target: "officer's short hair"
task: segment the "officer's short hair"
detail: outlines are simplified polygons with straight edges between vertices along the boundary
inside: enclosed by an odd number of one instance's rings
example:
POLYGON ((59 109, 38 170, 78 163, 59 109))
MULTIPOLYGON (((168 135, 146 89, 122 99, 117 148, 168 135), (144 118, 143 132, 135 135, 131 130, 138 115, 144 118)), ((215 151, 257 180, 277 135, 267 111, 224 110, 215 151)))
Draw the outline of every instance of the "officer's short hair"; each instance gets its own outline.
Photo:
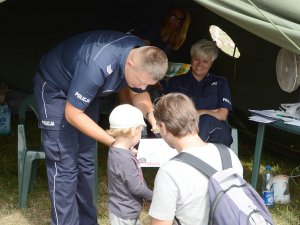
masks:
POLYGON ((205 39, 201 39, 192 45, 190 52, 191 57, 197 57, 202 56, 207 57, 211 57, 212 61, 214 61, 218 56, 218 49, 215 44, 211 41, 205 39))
POLYGON ((141 61, 141 65, 140 65, 143 70, 144 71, 152 76, 152 79, 157 81, 162 79, 166 74, 168 67, 168 59, 164 51, 163 51, 157 47, 153 46, 145 46, 138 48, 138 54, 140 57, 141 61))

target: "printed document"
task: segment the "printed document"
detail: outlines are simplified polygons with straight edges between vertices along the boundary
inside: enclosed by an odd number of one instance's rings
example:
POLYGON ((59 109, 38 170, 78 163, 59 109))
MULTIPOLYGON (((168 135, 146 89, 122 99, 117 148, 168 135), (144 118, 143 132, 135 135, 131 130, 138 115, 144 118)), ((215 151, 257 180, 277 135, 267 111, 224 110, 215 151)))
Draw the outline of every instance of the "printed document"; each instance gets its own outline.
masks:
POLYGON ((178 152, 174 149, 169 146, 162 138, 152 138, 150 139, 141 139, 139 145, 138 150, 137 159, 141 167, 160 167, 163 163, 167 161, 171 158, 178 154, 178 152))

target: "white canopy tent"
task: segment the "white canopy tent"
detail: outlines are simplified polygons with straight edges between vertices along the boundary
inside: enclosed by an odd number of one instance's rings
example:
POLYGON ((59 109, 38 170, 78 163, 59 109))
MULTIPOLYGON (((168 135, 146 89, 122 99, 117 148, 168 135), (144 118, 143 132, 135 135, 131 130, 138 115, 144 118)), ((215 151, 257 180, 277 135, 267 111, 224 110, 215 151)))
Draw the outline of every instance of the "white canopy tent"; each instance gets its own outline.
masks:
POLYGON ((270 1, 262 0, 193 0, 196 2, 211 11, 248 31, 270 42, 300 55, 300 5, 298 0, 274 0, 270 1))

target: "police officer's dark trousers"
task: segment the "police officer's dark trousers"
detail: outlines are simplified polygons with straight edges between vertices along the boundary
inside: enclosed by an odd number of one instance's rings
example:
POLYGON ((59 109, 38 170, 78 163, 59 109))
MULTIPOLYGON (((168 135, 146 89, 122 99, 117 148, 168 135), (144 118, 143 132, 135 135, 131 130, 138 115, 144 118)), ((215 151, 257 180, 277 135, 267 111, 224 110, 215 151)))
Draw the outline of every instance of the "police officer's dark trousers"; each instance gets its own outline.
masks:
POLYGON ((200 116, 199 121, 199 135, 202 140, 206 142, 213 143, 221 143, 227 146, 229 148, 233 141, 231 133, 231 129, 228 124, 224 121, 221 121, 210 115, 206 114, 200 116))
MULTIPOLYGON (((49 85, 38 76, 35 79, 35 95, 39 117, 39 125, 41 130, 43 146, 46 154, 46 161, 48 181, 48 186, 51 202, 51 225, 97 225, 97 215, 96 208, 93 203, 93 190, 94 166, 93 151, 95 147, 95 141, 81 133, 66 121, 64 115, 64 108, 66 101, 66 94, 49 85)), ((94 120, 98 122, 98 109, 97 100, 84 112, 94 120)))

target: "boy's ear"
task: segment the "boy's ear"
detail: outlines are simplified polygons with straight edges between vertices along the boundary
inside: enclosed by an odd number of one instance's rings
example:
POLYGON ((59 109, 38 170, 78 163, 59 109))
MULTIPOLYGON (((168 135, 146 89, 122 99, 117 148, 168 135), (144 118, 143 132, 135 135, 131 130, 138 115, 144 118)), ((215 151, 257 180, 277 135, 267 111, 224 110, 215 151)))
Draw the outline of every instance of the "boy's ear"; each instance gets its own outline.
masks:
POLYGON ((161 136, 166 136, 167 132, 167 130, 164 122, 160 122, 159 124, 160 132, 161 136))
POLYGON ((133 127, 133 134, 136 135, 138 128, 139 127, 135 127, 134 129, 133 127))
POLYGON ((135 136, 138 132, 139 126, 137 127, 132 128, 132 135, 135 136))

